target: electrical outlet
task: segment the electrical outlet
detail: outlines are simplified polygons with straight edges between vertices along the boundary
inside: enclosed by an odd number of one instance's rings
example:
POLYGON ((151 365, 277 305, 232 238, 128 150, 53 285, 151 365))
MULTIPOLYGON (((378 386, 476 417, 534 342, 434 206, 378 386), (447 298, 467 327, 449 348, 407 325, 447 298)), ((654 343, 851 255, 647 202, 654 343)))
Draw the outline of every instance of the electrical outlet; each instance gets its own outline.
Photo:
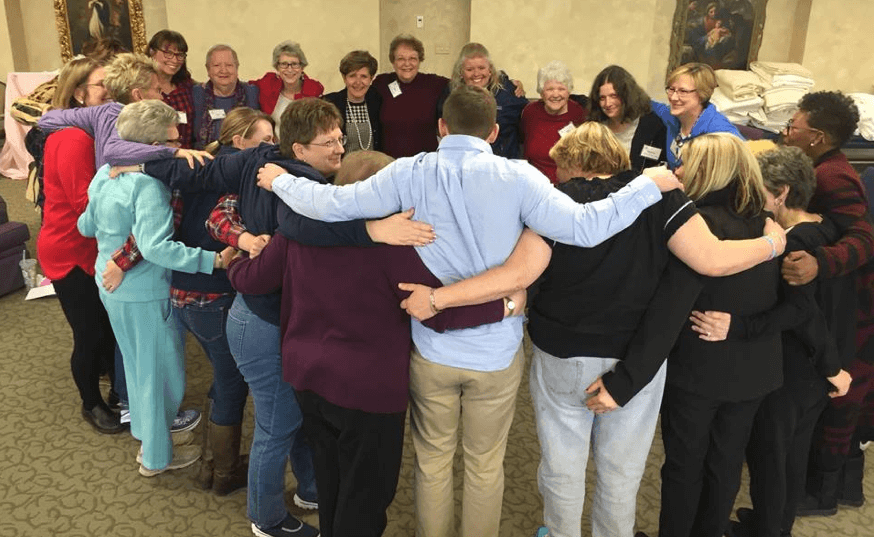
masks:
POLYGON ((423 28, 424 26, 424 16, 420 15, 416 17, 416 24, 417 28, 423 28))

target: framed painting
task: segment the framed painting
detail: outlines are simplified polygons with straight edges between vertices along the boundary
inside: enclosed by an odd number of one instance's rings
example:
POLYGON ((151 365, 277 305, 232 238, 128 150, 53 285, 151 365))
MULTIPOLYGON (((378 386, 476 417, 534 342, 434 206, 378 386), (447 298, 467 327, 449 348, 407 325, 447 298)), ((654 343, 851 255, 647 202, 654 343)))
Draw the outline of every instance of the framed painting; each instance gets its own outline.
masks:
POLYGON ((746 70, 750 62, 757 59, 763 33, 767 0, 678 0, 672 26, 668 73, 681 64, 692 62, 706 63, 715 69, 733 69, 746 70))
POLYGON ((147 44, 143 14, 142 0, 54 0, 54 7, 62 59, 67 61, 80 52, 84 43, 103 38, 116 38, 128 49, 134 51, 144 50, 147 44))

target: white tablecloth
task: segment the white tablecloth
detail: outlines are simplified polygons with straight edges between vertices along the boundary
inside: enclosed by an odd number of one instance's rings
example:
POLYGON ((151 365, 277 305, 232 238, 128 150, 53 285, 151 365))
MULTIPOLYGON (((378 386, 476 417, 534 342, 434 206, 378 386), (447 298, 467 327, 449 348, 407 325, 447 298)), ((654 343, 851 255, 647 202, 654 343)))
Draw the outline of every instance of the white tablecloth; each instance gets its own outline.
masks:
POLYGON ((24 147, 24 137, 30 128, 17 122, 11 115, 11 105, 18 97, 30 94, 36 87, 57 75, 57 71, 53 72, 10 72, 7 76, 7 84, 5 98, 5 111, 4 126, 6 138, 5 144, 0 152, 0 174, 11 179, 27 179, 28 164, 34 160, 24 147))

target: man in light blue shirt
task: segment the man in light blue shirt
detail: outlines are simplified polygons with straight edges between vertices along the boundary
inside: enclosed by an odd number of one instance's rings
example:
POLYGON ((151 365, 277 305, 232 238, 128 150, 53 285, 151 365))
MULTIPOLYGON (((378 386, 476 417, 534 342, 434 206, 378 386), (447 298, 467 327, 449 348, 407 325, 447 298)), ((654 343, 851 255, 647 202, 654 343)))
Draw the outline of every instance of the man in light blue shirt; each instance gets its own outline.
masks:
MULTIPOLYGON (((416 249, 425 265, 445 284, 464 279, 505 262, 525 226, 556 241, 583 246, 594 246, 629 226, 644 209, 662 199, 660 192, 680 187, 671 173, 653 173, 654 178, 640 176, 606 199, 579 205, 553 187, 547 178, 529 164, 494 156, 489 145, 498 134, 495 100, 491 94, 479 88, 463 86, 447 98, 438 128, 443 137, 437 152, 400 159, 367 181, 343 187, 321 185, 283 173, 279 167, 261 169, 259 184, 276 192, 293 210, 311 218, 330 221, 380 217, 414 206, 416 218, 433 224, 438 237, 432 244, 416 249)), ((417 457, 415 494, 417 511, 417 535, 424 537, 452 534, 454 503, 452 489, 452 464, 460 418, 464 418, 465 482, 461 537, 489 537, 498 535, 503 489, 503 458, 524 359, 521 346, 523 318, 516 316, 491 325, 437 334, 414 319, 411 330, 416 347, 411 364, 411 399, 412 435, 417 457)), ((431 303, 432 309, 439 312, 439 304, 431 303)))

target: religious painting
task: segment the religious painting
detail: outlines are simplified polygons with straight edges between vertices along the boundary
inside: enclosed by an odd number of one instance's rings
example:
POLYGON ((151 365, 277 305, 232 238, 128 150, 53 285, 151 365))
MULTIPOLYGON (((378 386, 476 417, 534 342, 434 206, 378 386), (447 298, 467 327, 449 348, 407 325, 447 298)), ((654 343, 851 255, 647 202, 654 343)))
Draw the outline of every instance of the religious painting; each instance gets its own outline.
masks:
POLYGON ((84 43, 105 38, 113 38, 119 40, 123 46, 133 51, 142 51, 147 45, 143 15, 142 0, 54 0, 56 23, 58 30, 62 59, 67 61, 80 52, 84 43))
POLYGON ((678 0, 673 22, 668 72, 680 65, 691 62, 705 63, 716 69, 728 69, 747 70, 750 62, 757 60, 762 38, 767 0, 678 0))

